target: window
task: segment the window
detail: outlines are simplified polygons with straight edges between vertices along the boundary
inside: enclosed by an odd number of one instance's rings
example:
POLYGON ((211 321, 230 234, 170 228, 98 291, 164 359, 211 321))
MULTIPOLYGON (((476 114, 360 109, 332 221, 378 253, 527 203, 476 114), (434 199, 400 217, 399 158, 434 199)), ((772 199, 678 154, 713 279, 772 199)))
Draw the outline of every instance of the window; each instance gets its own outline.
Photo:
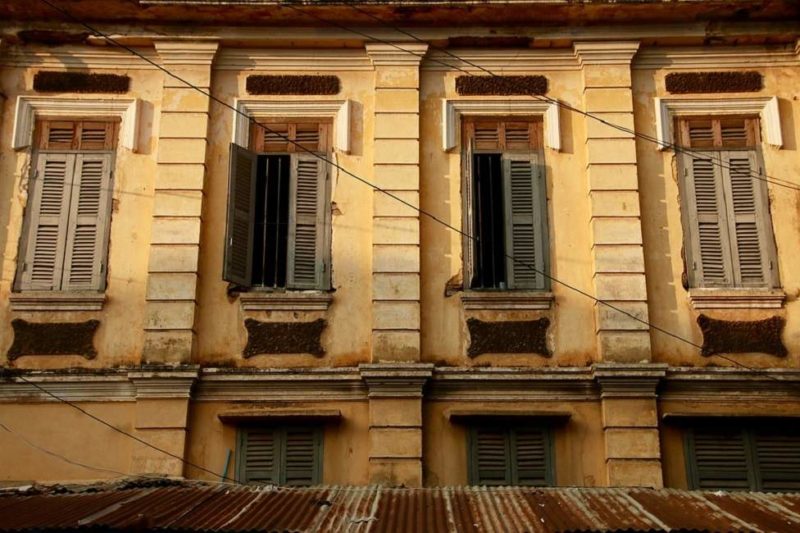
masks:
POLYGON ((267 129, 254 125, 250 144, 252 151, 236 145, 231 145, 227 239, 224 274, 225 279, 242 287, 258 287, 276 289, 328 289, 330 276, 329 259, 330 236, 329 165, 318 156, 329 159, 330 124, 318 122, 265 123, 267 129))
POLYGON ((686 436, 687 475, 690 489, 719 490, 800 491, 800 427, 787 427, 785 422, 775 421, 773 428, 762 425, 738 426, 730 422, 724 426, 717 424, 708 424, 701 428, 689 429, 686 436))
POLYGON ((102 291, 105 287, 107 246, 111 212, 111 197, 113 169, 118 123, 113 121, 41 120, 36 123, 36 142, 32 160, 32 172, 29 189, 30 193, 21 241, 16 289, 24 291, 102 291))
POLYGON ((690 286, 695 287, 755 287, 770 288, 778 286, 776 255, 769 212, 766 183, 756 176, 764 175, 759 148, 760 141, 758 118, 683 118, 676 122, 680 146, 691 148, 691 153, 680 153, 679 158, 683 203, 687 266, 690 286))
POLYGON ((469 289, 529 289, 543 290, 548 288, 548 280, 542 273, 548 270, 546 187, 542 148, 542 120, 515 119, 509 120, 465 119, 463 130, 467 149, 465 156, 465 229, 474 239, 464 238, 464 267, 466 284, 469 289))
POLYGON ((554 485, 552 434, 548 428, 537 426, 487 425, 473 426, 469 431, 469 485, 514 485, 545 486, 554 485))
POLYGON ((237 451, 237 481, 244 483, 257 483, 296 486, 307 486, 321 483, 322 447, 322 429, 304 426, 290 427, 244 427, 239 430, 239 439, 237 451))

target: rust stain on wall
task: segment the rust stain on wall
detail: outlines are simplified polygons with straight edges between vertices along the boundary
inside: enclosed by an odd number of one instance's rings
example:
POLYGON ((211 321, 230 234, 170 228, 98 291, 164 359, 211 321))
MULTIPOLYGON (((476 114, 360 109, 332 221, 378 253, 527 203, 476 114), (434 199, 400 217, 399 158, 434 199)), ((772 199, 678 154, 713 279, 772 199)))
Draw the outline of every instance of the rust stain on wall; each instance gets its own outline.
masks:
POLYGON ((697 320, 703 334, 702 355, 707 356, 723 353, 746 353, 757 352, 770 354, 778 356, 786 356, 788 352, 781 339, 781 334, 786 320, 780 316, 757 321, 729 321, 714 319, 701 314, 697 320))
POLYGON ((246 319, 245 324, 248 334, 248 340, 242 355, 246 358, 261 354, 290 354, 307 353, 319 357, 323 356, 325 352, 320 341, 322 332, 326 326, 326 320, 320 319, 310 322, 291 323, 287 322, 263 322, 253 319, 246 319))
POLYGON ((81 355, 89 359, 96 357, 97 353, 93 344, 93 337, 100 323, 97 319, 79 323, 34 323, 21 319, 14 319, 12 323, 14 334, 14 341, 8 353, 8 359, 12 360, 25 355, 81 355))

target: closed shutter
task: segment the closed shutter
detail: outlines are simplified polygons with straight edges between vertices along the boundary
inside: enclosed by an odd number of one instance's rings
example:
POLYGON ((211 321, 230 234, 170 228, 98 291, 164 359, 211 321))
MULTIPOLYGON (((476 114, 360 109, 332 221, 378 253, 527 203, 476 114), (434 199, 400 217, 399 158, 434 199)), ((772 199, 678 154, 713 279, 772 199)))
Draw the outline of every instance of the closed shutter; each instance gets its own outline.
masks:
POLYGON ((285 438, 284 462, 285 466, 282 483, 289 486, 307 486, 319 483, 318 469, 319 461, 318 456, 320 432, 311 428, 291 428, 286 430, 285 438))
POLYGON ((70 191, 75 159, 75 155, 61 154, 39 154, 33 182, 28 222, 25 257, 23 262, 20 289, 25 290, 60 290, 63 272, 63 263, 70 206, 70 191))
POLYGON ((516 454, 515 473, 513 477, 516 484, 523 485, 543 486, 552 484, 548 460, 549 452, 548 448, 550 440, 545 430, 538 428, 520 429, 513 433, 516 454))
POLYGON ((730 151, 719 154, 725 168, 723 172, 726 178, 724 181, 729 209, 728 225, 734 265, 735 282, 737 286, 763 286, 773 284, 771 271, 774 266, 774 259, 772 243, 771 224, 766 208, 767 204, 763 182, 755 177, 761 173, 755 151, 730 151))
POLYGON ((326 246, 326 198, 327 162, 311 154, 292 154, 292 177, 291 182, 287 277, 287 287, 299 289, 319 289, 326 288, 323 282, 326 269, 324 253, 326 246))
POLYGON ((503 158, 506 229, 505 233, 507 253, 513 257, 506 260, 507 277, 509 288, 524 289, 544 289, 547 285, 547 279, 542 273, 546 271, 545 237, 547 233, 547 225, 544 175, 540 166, 538 156, 529 154, 504 154, 503 158))
POLYGON ((755 481, 749 458, 749 449, 745 435, 742 431, 733 429, 696 429, 687 435, 688 441, 689 471, 690 489, 720 490, 744 490, 755 486, 755 481))
POLYGON ((755 434, 754 441, 755 441, 757 468, 760 480, 759 490, 768 491, 800 491, 800 433, 783 433, 760 431, 755 434))
POLYGON ((494 486, 511 484, 510 461, 513 460, 508 437, 508 432, 500 428, 473 428, 472 445, 471 484, 494 486))
POLYGON ((692 244, 689 255, 690 261, 689 267, 694 286, 730 286, 733 282, 733 272, 726 218, 726 213, 721 168, 712 160, 713 154, 682 154, 682 161, 685 179, 684 190, 687 200, 687 211, 686 215, 692 244))
POLYGON ((276 432, 271 429, 249 429, 241 433, 240 442, 239 467, 239 480, 246 483, 257 483, 276 484, 280 482, 279 476, 280 442, 276 442, 276 432))
POLYGON ((254 223, 256 172, 257 154, 231 143, 230 154, 229 185, 226 242, 223 275, 223 279, 244 287, 250 286, 252 279, 253 233, 254 223))
POLYGON ((66 290, 103 290, 105 282, 104 269, 106 258, 107 231, 109 226, 113 155, 109 154, 80 154, 76 156, 71 191, 71 203, 66 245, 64 273, 62 288, 66 290))

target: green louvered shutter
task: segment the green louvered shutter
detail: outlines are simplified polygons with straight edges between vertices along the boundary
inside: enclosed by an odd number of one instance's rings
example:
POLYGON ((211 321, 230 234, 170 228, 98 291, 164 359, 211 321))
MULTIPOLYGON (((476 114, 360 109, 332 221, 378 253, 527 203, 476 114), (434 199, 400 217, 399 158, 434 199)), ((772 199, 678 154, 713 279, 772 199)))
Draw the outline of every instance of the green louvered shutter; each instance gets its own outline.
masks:
POLYGON ((501 428, 472 428, 471 447, 470 484, 492 486, 507 485, 511 484, 510 460, 512 460, 509 440, 507 432, 501 428))
POLYGON ((239 481, 246 483, 280 484, 279 472, 280 450, 280 443, 274 430, 268 429, 248 429, 240 432, 240 445, 238 458, 239 474, 239 481))
POLYGON ((690 485, 690 489, 713 490, 745 490, 755 486, 755 477, 749 456, 750 450, 745 433, 737 429, 695 429, 687 434, 687 462, 690 485))
POLYGON ((24 259, 21 266, 20 290, 60 290, 63 276, 63 266, 70 207, 70 196, 75 160, 75 155, 49 153, 45 153, 37 155, 37 164, 32 180, 31 194, 27 222, 24 259))
POLYGON ((543 486, 552 485, 552 476, 550 466, 550 439, 547 431, 541 428, 518 429, 512 433, 513 445, 515 452, 514 473, 512 477, 515 484, 535 486, 543 486))
POLYGON ((314 428, 288 428, 285 432, 284 449, 283 474, 282 484, 290 486, 307 486, 320 483, 320 467, 321 459, 318 454, 321 449, 321 432, 314 428))
POLYGON ((506 251, 514 259, 506 258, 507 279, 509 288, 522 289, 546 289, 548 279, 542 274, 547 268, 546 245, 547 221, 544 174, 536 154, 504 154, 503 159, 506 251))
POLYGON ((230 144, 230 153, 228 206, 223 279, 244 287, 250 286, 252 282, 253 243, 254 225, 256 172, 257 154, 235 144, 230 144))
POLYGON ((111 201, 113 154, 85 153, 76 156, 71 191, 71 205, 67 234, 62 289, 67 290, 102 290, 105 286, 106 247, 111 213, 111 201))
POLYGON ((754 439, 755 445, 755 458, 760 483, 758 489, 765 491, 789 491, 796 492, 800 491, 800 433, 796 432, 761 431, 755 431, 754 439))
POLYGON ((287 287, 299 289, 326 289, 327 271, 325 253, 327 242, 327 215, 326 202, 327 162, 311 154, 293 154, 291 166, 292 170, 290 197, 290 209, 288 242, 287 287))

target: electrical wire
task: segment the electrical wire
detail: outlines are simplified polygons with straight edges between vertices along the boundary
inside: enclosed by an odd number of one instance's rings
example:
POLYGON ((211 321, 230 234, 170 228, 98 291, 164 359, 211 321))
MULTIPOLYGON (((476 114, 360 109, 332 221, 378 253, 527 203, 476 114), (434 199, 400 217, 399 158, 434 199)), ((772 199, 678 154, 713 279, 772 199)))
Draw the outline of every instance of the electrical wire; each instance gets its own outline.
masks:
MULTIPOLYGON (((421 214, 468 239, 478 242, 477 238, 470 235, 446 222, 435 215, 385 190, 316 152, 306 148, 297 142, 257 121, 242 111, 179 76, 131 48, 98 30, 65 10, 55 5, 49 0, 39 0, 54 10, 110 43, 133 54, 181 83, 247 119, 251 123, 314 156, 347 175, 411 208, 421 214)), ((505 253, 506 258, 527 268, 534 272, 547 278, 553 282, 573 291, 653 329, 696 348, 702 348, 702 346, 677 334, 649 322, 580 289, 505 253)), ((150 448, 176 459, 189 466, 218 477, 236 482, 235 480, 190 462, 182 457, 165 450, 121 429, 90 413, 74 403, 53 393, 22 376, 16 377, 56 399, 72 407, 87 416, 117 432, 126 436, 150 448)), ((756 370, 724 356, 718 356, 752 372, 756 370)), ((765 374, 769 377, 782 382, 788 381, 765 374)), ((381 40, 366 36, 379 42, 381 40)))

